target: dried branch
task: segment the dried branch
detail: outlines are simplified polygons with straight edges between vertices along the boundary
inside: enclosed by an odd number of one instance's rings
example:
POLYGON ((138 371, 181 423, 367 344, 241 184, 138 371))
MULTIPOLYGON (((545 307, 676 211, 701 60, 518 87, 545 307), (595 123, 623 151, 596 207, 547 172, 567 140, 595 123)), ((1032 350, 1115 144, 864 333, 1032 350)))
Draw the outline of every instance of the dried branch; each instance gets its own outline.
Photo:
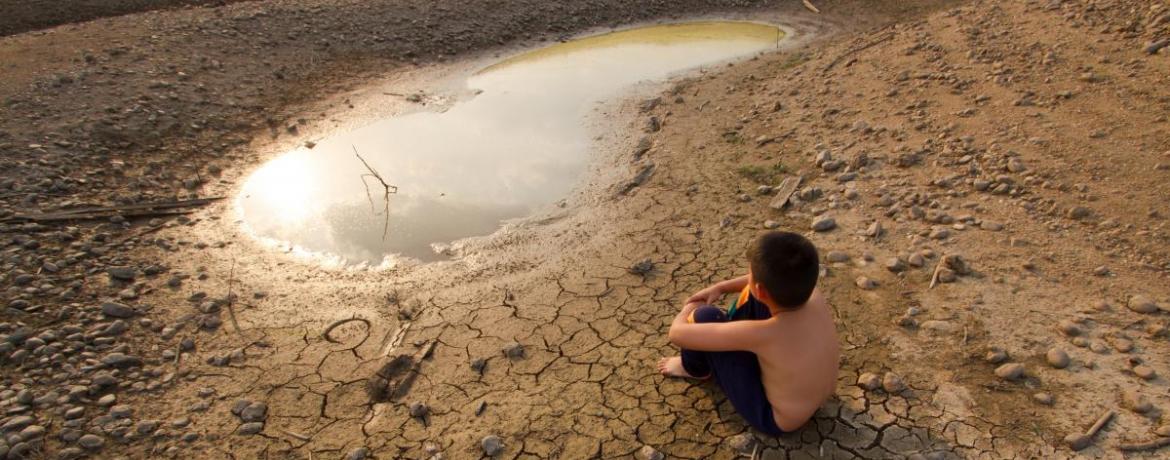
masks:
POLYGON ((367 163, 360 155, 356 149, 356 146, 351 145, 356 156, 370 173, 361 175, 361 177, 371 208, 371 212, 376 214, 366 178, 371 177, 376 179, 384 189, 384 196, 383 194, 384 206, 383 211, 384 221, 382 238, 384 242, 388 230, 389 214, 389 198, 391 194, 397 194, 398 187, 387 183, 382 176, 367 163))

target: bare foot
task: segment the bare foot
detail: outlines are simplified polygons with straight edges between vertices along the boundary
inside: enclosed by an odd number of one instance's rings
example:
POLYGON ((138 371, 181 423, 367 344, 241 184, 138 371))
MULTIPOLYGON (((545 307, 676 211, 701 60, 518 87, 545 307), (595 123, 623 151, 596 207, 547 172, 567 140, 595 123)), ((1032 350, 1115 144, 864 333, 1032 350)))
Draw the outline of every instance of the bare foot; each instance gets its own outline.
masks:
POLYGON ((681 357, 676 356, 674 357, 665 357, 659 360, 657 366, 660 372, 664 375, 671 377, 692 378, 698 378, 691 375, 686 372, 682 364, 681 357))

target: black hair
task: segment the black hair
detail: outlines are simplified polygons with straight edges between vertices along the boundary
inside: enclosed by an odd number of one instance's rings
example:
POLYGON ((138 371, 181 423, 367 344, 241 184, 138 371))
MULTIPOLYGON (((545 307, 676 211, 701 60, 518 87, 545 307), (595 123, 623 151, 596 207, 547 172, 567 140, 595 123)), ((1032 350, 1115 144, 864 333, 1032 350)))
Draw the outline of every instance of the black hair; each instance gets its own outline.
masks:
POLYGON ((789 232, 771 231, 760 236, 748 247, 747 254, 754 280, 762 286, 780 307, 791 309, 800 307, 806 303, 814 290, 819 276, 819 256, 813 243, 801 235, 789 232))

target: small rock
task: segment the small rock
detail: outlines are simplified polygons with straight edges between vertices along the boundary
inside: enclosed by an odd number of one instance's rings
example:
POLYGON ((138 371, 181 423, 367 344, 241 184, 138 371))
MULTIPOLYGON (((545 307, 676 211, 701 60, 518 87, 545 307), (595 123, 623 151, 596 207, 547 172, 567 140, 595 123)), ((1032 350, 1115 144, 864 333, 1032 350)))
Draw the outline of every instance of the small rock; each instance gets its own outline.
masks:
POLYGON ((1132 369, 1135 375, 1144 380, 1151 380, 1157 377, 1157 374, 1154 369, 1148 366, 1144 365, 1138 365, 1132 369))
POLYGON ((993 364, 998 364, 1003 362, 1008 359, 1008 354, 1004 350, 996 348, 990 350, 986 353, 984 358, 988 363, 993 364))
POLYGON ((811 226, 812 230, 818 232, 824 232, 829 231, 836 228, 837 224, 834 218, 828 216, 822 215, 814 220, 811 226))
POLYGON ((490 457, 494 457, 503 451, 503 442, 501 438, 495 435, 489 435, 481 439, 481 447, 486 455, 490 457))
POLYGON ((250 404, 241 411, 239 416, 243 422, 262 422, 266 420, 268 407, 264 402, 256 402, 250 404))
POLYGON ((99 450, 104 444, 104 439, 94 434, 85 434, 79 438, 77 442, 79 446, 88 450, 99 450))
POLYGON ((117 400, 116 395, 112 394, 107 394, 98 399, 97 404, 102 407, 107 407, 111 406, 115 404, 117 400))
POLYGON ((1051 394, 1043 392, 1033 394, 1033 399, 1038 403, 1047 406, 1051 406, 1054 402, 1054 398, 1051 394))
POLYGON ((124 304, 113 302, 106 302, 101 305, 101 311, 106 316, 114 318, 121 318, 123 319, 132 317, 138 315, 138 312, 134 309, 124 304))
POLYGON ((1076 323, 1070 320, 1064 320, 1059 323, 1058 328, 1060 332, 1066 336, 1070 337, 1074 337, 1079 336, 1083 333, 1083 329, 1076 323))
POLYGON ((728 439, 728 443, 731 448, 742 455, 750 455, 755 447, 756 440, 750 433, 742 433, 737 435, 733 436, 728 439))
POLYGON ((867 391, 873 391, 881 387, 881 379, 877 374, 867 372, 860 375, 857 381, 857 386, 867 391))
POLYGON ((111 267, 107 269, 107 274, 113 279, 124 281, 131 281, 135 279, 136 275, 136 271, 130 267, 120 266, 118 267, 111 267))
POLYGON ((885 267, 890 271, 896 273, 901 272, 906 270, 906 265, 900 258, 896 257, 892 257, 887 259, 885 263, 885 267))
POLYGON ((1156 435, 1163 437, 1170 437, 1170 425, 1163 425, 1154 430, 1156 435))
POLYGON ((1130 297, 1127 303, 1127 308, 1135 312, 1145 314, 1149 314, 1157 312, 1158 310, 1157 304, 1149 297, 1142 295, 1135 295, 1130 297))
POLYGON ((487 362, 484 358, 477 358, 470 361, 470 366, 472 370, 482 375, 487 363, 487 362))
POLYGON ((517 342, 513 342, 505 346, 503 350, 504 355, 510 358, 517 359, 525 357, 525 349, 523 345, 517 342))
POLYGON ((638 460, 664 460, 664 455, 649 445, 644 445, 638 452, 638 460))
POLYGON ((411 417, 418 418, 423 418, 428 414, 429 410, 428 406, 420 402, 415 402, 409 405, 409 412, 411 417))
POLYGON ((871 290, 877 288, 878 284, 877 281, 864 276, 856 278, 855 283, 857 287, 863 290, 871 290))
POLYGON ((250 423, 245 423, 239 426, 237 430, 238 434, 247 436, 259 434, 263 430, 264 424, 261 422, 248 422, 250 423))
POLYGON ((905 384, 899 375, 891 372, 887 372, 882 379, 882 388, 886 393, 893 394, 897 394, 906 389, 905 384))
POLYGON ((840 263, 847 262, 850 258, 849 254, 839 251, 829 251, 826 257, 827 261, 831 263, 840 263))
POLYGON ((1063 350, 1059 348, 1051 348, 1046 354, 1046 360, 1051 367, 1058 369, 1065 369, 1071 362, 1069 355, 1063 350))
POLYGON ((1025 369, 1022 363, 1008 363, 1000 366, 994 371, 995 375, 1003 379, 1011 381, 1017 380, 1023 376, 1025 369))
POLYGON ((764 228, 769 230, 778 228, 782 225, 778 222, 774 220, 766 220, 763 225, 764 228))
POLYGON ((354 449, 348 452, 345 457, 345 460, 363 460, 367 458, 369 454, 369 449, 363 446, 354 449))

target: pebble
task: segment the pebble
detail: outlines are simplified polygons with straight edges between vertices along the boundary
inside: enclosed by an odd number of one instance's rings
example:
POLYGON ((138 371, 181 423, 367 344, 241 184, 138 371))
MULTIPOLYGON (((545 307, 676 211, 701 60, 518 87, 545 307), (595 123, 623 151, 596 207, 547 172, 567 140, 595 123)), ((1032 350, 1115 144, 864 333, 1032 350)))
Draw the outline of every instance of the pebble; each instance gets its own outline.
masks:
POLYGON ((428 414, 429 410, 428 406, 420 402, 415 402, 409 405, 409 412, 412 417, 419 418, 423 418, 428 414))
POLYGON ((645 444, 638 452, 638 460, 664 460, 664 455, 660 452, 651 446, 645 444))
POLYGON ((892 272, 896 273, 901 272, 906 270, 906 265, 900 258, 896 257, 892 257, 886 260, 885 265, 886 269, 892 272))
POLYGON ((112 394, 107 394, 98 399, 97 403, 99 406, 106 407, 112 406, 116 403, 117 399, 116 395, 112 394))
POLYGON ((881 379, 877 374, 867 372, 860 375, 857 381, 857 386, 868 391, 872 391, 881 387, 881 379))
POLYGON ((891 372, 887 372, 882 379, 882 389, 889 394, 898 394, 907 388, 901 377, 896 374, 891 372))
POLYGON ((88 450, 99 450, 104 444, 104 439, 94 434, 85 434, 77 440, 79 446, 88 450))
POLYGON ((1033 399, 1038 403, 1046 406, 1050 406, 1054 404, 1054 398, 1051 394, 1043 392, 1033 394, 1033 399))
POLYGON ((100 306, 102 313, 106 316, 116 318, 130 318, 139 314, 136 310, 124 304, 113 302, 105 302, 100 306))
POLYGON ((1170 437, 1170 424, 1166 425, 1162 425, 1155 429, 1155 434, 1162 437, 1170 437))
POLYGON ((1064 320, 1059 323, 1058 328, 1059 331, 1066 336, 1070 337, 1074 337, 1079 336, 1083 333, 1083 329, 1076 323, 1070 320, 1064 320))
POLYGON ((1144 380, 1151 380, 1157 377, 1156 371, 1152 368, 1148 366, 1144 365, 1138 365, 1132 369, 1135 375, 1144 380))
POLYGON ((1000 366, 994 370, 995 375, 1003 379, 1011 381, 1017 380, 1023 376, 1025 369, 1022 363, 1008 363, 1000 366))
POLYGON ((1046 360, 1051 367, 1058 369, 1064 369, 1070 364, 1071 360, 1067 352, 1059 348, 1051 348, 1046 354, 1046 360))
POLYGON ((113 279, 124 281, 131 281, 135 279, 136 273, 133 268, 124 266, 119 266, 117 267, 111 267, 107 269, 107 274, 113 279))
POLYGON ((743 433, 730 437, 728 441, 729 446, 735 451, 742 455, 751 455, 752 452, 755 446, 756 440, 750 433, 743 433))
POLYGON ((834 218, 827 216, 822 215, 813 221, 811 227, 812 230, 818 232, 826 232, 832 230, 836 228, 837 224, 834 218))
POLYGON ((871 290, 877 288, 878 282, 868 277, 862 276, 856 279, 855 283, 857 287, 863 290, 871 290))
POLYGON ((510 358, 517 359, 525 357, 525 349, 523 345, 517 342, 513 342, 505 346, 503 350, 504 355, 510 358))
POLYGON ((128 405, 122 404, 124 405, 116 405, 111 407, 109 412, 110 416, 116 419, 121 419, 128 418, 133 414, 133 409, 128 405))
POLYGON ((851 258, 847 253, 839 251, 830 251, 826 257, 827 261, 831 263, 841 263, 846 262, 851 258))
POLYGON ((993 364, 998 364, 1003 362, 1008 359, 1008 355, 1005 350, 997 349, 991 349, 986 353, 984 358, 988 363, 993 364))
POLYGON ((481 447, 486 455, 492 458, 502 452, 504 447, 502 439, 498 436, 494 435, 488 435, 481 439, 481 447))
POLYGON ((477 358, 470 361, 470 366, 472 370, 480 374, 482 374, 485 368, 487 363, 485 359, 481 358, 477 358))
POLYGON ((238 434, 247 436, 248 435, 254 435, 259 433, 263 430, 264 424, 261 422, 248 422, 240 425, 237 431, 238 434))
POLYGON ((763 223, 763 227, 770 230, 779 228, 781 226, 780 222, 773 220, 767 220, 763 223))
POLYGON ((345 460, 363 460, 367 458, 369 454, 369 449, 363 446, 354 449, 348 452, 345 457, 345 460))
POLYGON ((1149 297, 1142 295, 1135 295, 1130 297, 1127 303, 1127 308, 1135 312, 1145 314, 1149 314, 1157 312, 1158 310, 1157 304, 1149 297))
POLYGON ((243 422, 262 422, 266 420, 268 407, 264 402, 255 402, 248 405, 240 411, 239 416, 243 422))
POLYGON ((1118 338, 1113 341, 1113 345, 1115 349, 1119 352, 1123 353, 1127 353, 1131 352, 1134 348, 1134 344, 1131 340, 1123 338, 1118 338))

